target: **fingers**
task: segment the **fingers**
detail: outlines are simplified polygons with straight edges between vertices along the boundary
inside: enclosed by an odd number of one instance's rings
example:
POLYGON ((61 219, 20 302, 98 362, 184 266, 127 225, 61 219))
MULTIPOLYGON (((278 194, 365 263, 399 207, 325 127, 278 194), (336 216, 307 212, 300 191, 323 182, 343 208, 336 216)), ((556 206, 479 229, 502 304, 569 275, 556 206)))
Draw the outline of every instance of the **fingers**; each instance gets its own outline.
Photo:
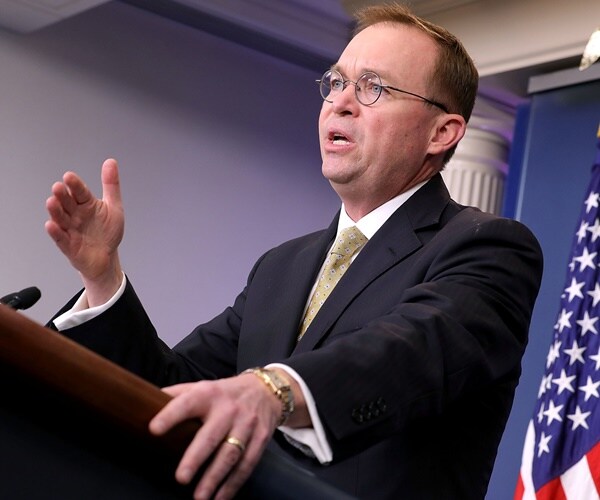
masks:
POLYGON ((51 216, 57 220, 57 222, 63 221, 68 218, 68 214, 73 213, 77 204, 77 203, 70 194, 69 190, 65 184, 60 182, 55 182, 52 187, 52 196, 46 201, 46 206, 51 216))
MULTIPOLYGON (((199 384, 182 384, 163 389, 168 394, 179 397, 173 399, 150 421, 149 428, 152 433, 160 435, 165 433, 176 425, 188 419, 195 418, 206 413, 206 398, 200 396, 199 384)), ((196 471, 210 456, 220 444, 227 429, 224 425, 221 429, 218 422, 213 419, 202 425, 192 440, 185 452, 176 471, 176 477, 179 482, 186 484, 191 480, 196 471)))
POLYGON ((238 470, 246 459, 248 450, 244 443, 251 438, 250 433, 241 429, 236 430, 231 430, 224 438, 219 445, 211 462, 204 472, 201 479, 196 488, 194 498, 199 499, 210 498, 213 493, 221 486, 219 490, 221 496, 225 495, 225 498, 232 498, 236 491, 242 486, 244 479, 233 479, 240 474, 238 470))
POLYGON ((229 444, 234 446, 243 454, 246 448, 246 445, 239 439, 232 435, 226 438, 223 443, 225 444, 229 444))
MULTIPOLYGON (((217 411, 222 415, 218 418, 207 418, 194 437, 183 455, 176 472, 176 477, 178 481, 185 484, 189 482, 197 471, 221 445, 231 427, 231 418, 227 404, 224 400, 217 411)), ((204 384, 200 382, 196 384, 182 384, 165 389, 164 391, 176 397, 169 402, 152 420, 149 425, 150 431, 156 434, 162 434, 179 423, 199 415, 207 415, 210 404, 210 400, 207 393, 202 390, 204 384)), ((235 464, 230 461, 237 458, 239 451, 230 445, 226 448, 234 448, 218 458, 230 462, 227 471, 235 464)), ((247 431, 239 439, 247 440, 247 431)), ((216 475, 213 470, 213 476, 218 475, 218 470, 216 475)))
POLYGON ((63 184, 66 189, 64 190, 60 190, 54 195, 57 196, 62 195, 61 200, 69 203, 65 207, 69 213, 79 205, 85 204, 94 199, 94 197, 85 183, 78 175, 73 172, 66 172, 63 176, 63 184))
POLYGON ((272 414, 263 410, 266 406, 260 399, 264 392, 267 397, 272 396, 259 385, 255 393, 232 383, 230 378, 222 381, 185 384, 170 387, 162 390, 175 397, 153 418, 149 425, 151 432, 161 434, 182 421, 192 418, 201 418, 203 424, 199 429, 184 453, 175 474, 178 481, 186 485, 193 479, 201 466, 205 466, 194 494, 195 499, 212 498, 216 491, 216 498, 232 498, 249 476, 256 465, 274 429, 274 420, 272 414))
MULTIPOLYGON (((66 172, 63 177, 63 181, 55 183, 52 187, 52 197, 49 198, 46 204, 48 210, 53 218, 61 227, 65 227, 68 222, 69 216, 73 214, 80 205, 95 201, 95 197, 85 183, 78 175, 73 172, 66 172)), ((102 174, 103 200, 110 204, 121 205, 122 201, 120 189, 120 185, 117 162, 112 159, 107 159, 102 166, 102 174)))
POLYGON ((120 205, 122 202, 120 187, 120 182, 117 162, 113 159, 108 159, 103 163, 101 176, 103 191, 103 199, 106 203, 120 205))
POLYGON ((73 210, 74 201, 69 195, 65 186, 61 183, 57 183, 52 187, 53 195, 46 202, 46 208, 51 218, 45 224, 46 232, 57 245, 62 252, 67 251, 69 240, 68 232, 71 227, 72 221, 68 212, 73 210))
MULTIPOLYGON (((64 230, 69 229, 72 223, 71 216, 76 213, 79 206, 94 198, 91 193, 83 181, 75 174, 71 172, 67 172, 63 177, 63 182, 58 182, 54 183, 51 190, 53 195, 46 200, 46 207, 52 222, 64 230)), ((56 240, 56 235, 54 230, 50 235, 56 240)))
MULTIPOLYGON (((182 409, 182 400, 175 398, 167 403, 154 417, 149 424, 149 428, 152 433, 158 435, 163 434, 186 418, 184 415, 192 411, 191 407, 186 410, 182 409)), ((174 397, 180 394, 184 396, 192 390, 195 383, 189 383, 185 384, 179 384, 174 386, 163 388, 162 391, 174 397)), ((185 401, 190 405, 194 401, 185 401)), ((198 405, 202 402, 197 401, 198 405)))
POLYGON ((45 226, 46 232, 55 243, 62 252, 65 253, 68 251, 69 242, 67 233, 55 222, 52 220, 48 220, 50 221, 46 221, 45 226))
MULTIPOLYGON (((54 183, 51 190, 52 196, 47 199, 46 206, 50 216, 50 224, 46 225, 47 232, 57 242, 62 236, 55 226, 59 226, 65 232, 77 226, 89 215, 94 215, 97 211, 95 205, 98 201, 85 183, 76 173, 68 171, 64 174, 62 182, 54 183)), ((109 159, 104 162, 102 170, 102 176, 103 194, 108 204, 116 205, 118 210, 122 212, 118 169, 116 160, 109 159)))
MULTIPOLYGON (((207 444, 207 438, 211 440, 210 448, 216 444, 211 458, 195 490, 194 498, 199 499, 212 498, 215 491, 215 499, 232 499, 250 476, 256 466, 271 435, 247 424, 236 422, 228 432, 223 433, 225 427, 217 428, 205 426, 206 433, 202 435, 199 433, 188 448, 181 461, 176 474, 177 480, 185 484, 191 481, 198 467, 197 460, 204 455, 207 444), (217 439, 222 433, 223 439, 217 439)), ((201 464, 207 459, 202 459, 201 464)))
MULTIPOLYGON (((255 431, 249 439, 244 452, 236 448, 235 452, 238 456, 237 462, 230 471, 216 471, 214 477, 208 479, 209 470, 207 470, 196 490, 196 498, 209 498, 204 492, 212 491, 221 483, 222 483, 215 497, 217 500, 233 498, 239 490, 248 479, 258 463, 269 438, 271 434, 266 434, 262 437, 255 431), (203 483, 207 478, 210 482, 203 483), (201 488, 207 488, 203 491, 201 488)), ((220 452, 235 447, 225 441, 221 447, 220 452)), ((231 431, 229 436, 236 436, 235 431, 231 431)))
MULTIPOLYGON (((53 193, 53 196, 49 197, 46 202, 46 208, 50 216, 50 220, 54 222, 54 224, 61 228, 66 227, 68 219, 68 217, 64 208, 64 203, 60 201, 59 196, 53 193)), ((58 191, 61 187, 55 184, 53 187, 53 192, 58 191)))

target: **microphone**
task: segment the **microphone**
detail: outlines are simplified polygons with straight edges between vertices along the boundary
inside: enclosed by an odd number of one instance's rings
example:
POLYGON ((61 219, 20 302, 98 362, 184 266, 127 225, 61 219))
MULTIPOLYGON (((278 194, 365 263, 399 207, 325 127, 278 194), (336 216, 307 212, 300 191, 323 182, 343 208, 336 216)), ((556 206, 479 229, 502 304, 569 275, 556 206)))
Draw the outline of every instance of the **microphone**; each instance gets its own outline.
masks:
POLYGON ((16 310, 21 309, 26 309, 34 305, 41 297, 41 292, 37 287, 33 286, 34 287, 29 287, 17 292, 12 293, 0 298, 0 303, 8 306, 16 310))

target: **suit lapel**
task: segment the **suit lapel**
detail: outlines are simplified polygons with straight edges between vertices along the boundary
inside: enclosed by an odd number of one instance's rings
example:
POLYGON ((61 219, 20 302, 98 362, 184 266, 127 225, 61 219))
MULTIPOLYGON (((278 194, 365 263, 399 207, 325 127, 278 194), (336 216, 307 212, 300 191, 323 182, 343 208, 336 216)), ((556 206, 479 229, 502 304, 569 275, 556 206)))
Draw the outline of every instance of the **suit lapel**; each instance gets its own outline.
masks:
POLYGON ((372 281, 422 246, 422 243, 418 236, 419 230, 438 223, 442 211, 449 199, 449 194, 439 174, 417 192, 391 216, 367 244, 355 260, 316 316, 301 340, 294 349, 294 354, 312 350, 357 295, 361 293, 372 281))
POLYGON ((296 254, 290 256, 289 265, 286 269, 288 286, 283 287, 280 292, 281 304, 277 310, 273 311, 273 328, 267 326, 264 331, 269 332, 276 328, 278 334, 269 336, 267 345, 269 353, 266 359, 277 359, 290 354, 296 345, 299 330, 299 326, 307 299, 316 279, 321 266, 336 234, 339 216, 339 212, 328 228, 296 254))

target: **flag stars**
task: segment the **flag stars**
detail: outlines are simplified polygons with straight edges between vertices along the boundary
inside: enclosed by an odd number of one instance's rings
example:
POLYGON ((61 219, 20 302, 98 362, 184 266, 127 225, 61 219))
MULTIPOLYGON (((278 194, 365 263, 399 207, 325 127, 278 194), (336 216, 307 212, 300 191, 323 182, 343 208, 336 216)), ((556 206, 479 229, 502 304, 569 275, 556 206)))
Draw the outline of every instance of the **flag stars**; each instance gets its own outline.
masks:
POLYGON ((546 436, 544 432, 542 432, 539 443, 538 444, 538 458, 544 453, 550 453, 550 450, 548 444, 552 437, 551 435, 546 436))
POLYGON ((561 371, 560 377, 553 379, 552 382, 558 386, 557 390, 559 395, 565 390, 574 393, 575 391, 572 385, 572 381, 577 377, 575 375, 569 376, 566 375, 566 372, 563 368, 561 371))
POLYGON ((576 407, 575 413, 568 415, 567 414, 567 418, 573 422, 572 429, 573 431, 579 427, 583 427, 589 430, 589 427, 586 421, 587 418, 591 415, 590 411, 586 412, 582 412, 578 404, 576 407))
POLYGON ((558 328, 560 334, 564 328, 571 328, 571 326, 570 319, 573 313, 573 311, 567 311, 564 309, 562 309, 557 323, 556 328, 558 328))
POLYGON ((600 235, 600 221, 597 217, 593 225, 588 227, 587 231, 591 233, 591 241, 594 242, 597 240, 600 235))
POLYGON ((538 398, 545 394, 547 390, 551 389, 551 385, 552 375, 550 374, 542 377, 542 380, 539 389, 538 394, 538 398))
POLYGON ((593 298, 593 304, 591 304, 595 307, 600 301, 600 285, 597 281, 595 284, 594 290, 585 292, 593 298))
POLYGON ((537 417, 538 423, 540 423, 543 421, 544 415, 544 405, 543 401, 538 412, 537 417))
POLYGON ((543 415, 547 417, 547 425, 549 425, 555 420, 562 423, 562 418, 560 412, 565 405, 561 405, 555 406, 554 401, 550 400, 548 408, 544 412, 543 410, 543 415))
POLYGON ((589 375, 587 378, 586 384, 579 387, 579 390, 585 393, 585 401, 586 403, 590 397, 600 398, 598 390, 599 385, 600 387, 600 381, 594 382, 589 375))
POLYGON ((581 337, 585 336, 586 333, 591 332, 597 335, 598 333, 595 324, 598 320, 598 317, 591 317, 586 309, 583 319, 575 321, 581 328, 581 337))
MULTIPOLYGON (((559 350, 562 344, 562 342, 557 340, 552 344, 548 354, 547 359, 546 367, 548 368, 553 364, 555 360, 559 358, 560 354, 559 350)), ((551 373, 547 378, 551 379, 551 373)), ((544 384, 545 383, 543 379, 542 384, 544 384)))
POLYGON ((590 359, 596 362, 595 369, 595 370, 599 370, 600 368, 600 349, 599 349, 597 354, 593 355, 590 355, 589 358, 590 359))
POLYGON ((573 276, 571 283, 569 287, 565 289, 565 292, 568 293, 568 301, 571 302, 576 297, 580 298, 584 298, 582 291, 583 286, 585 285, 585 281, 578 282, 573 276))
POLYGON ((585 362, 583 356, 583 352, 588 348, 584 346, 580 348, 576 340, 574 340, 571 349, 564 349, 564 351, 569 357, 569 366, 572 366, 575 362, 580 361, 583 365, 585 362))
POLYGON ((586 208, 586 213, 589 213, 592 208, 598 208, 599 206, 599 194, 594 192, 591 192, 585 202, 586 208))
POLYGON ((581 272, 588 268, 595 269, 595 265, 594 265, 593 261, 597 254, 597 252, 589 253, 587 247, 583 247, 583 253, 579 256, 574 258, 574 261, 579 262, 580 265, 579 270, 581 272))
POLYGON ((586 221, 582 221, 580 226, 576 234, 578 243, 581 243, 582 239, 584 239, 586 236, 589 225, 586 221))

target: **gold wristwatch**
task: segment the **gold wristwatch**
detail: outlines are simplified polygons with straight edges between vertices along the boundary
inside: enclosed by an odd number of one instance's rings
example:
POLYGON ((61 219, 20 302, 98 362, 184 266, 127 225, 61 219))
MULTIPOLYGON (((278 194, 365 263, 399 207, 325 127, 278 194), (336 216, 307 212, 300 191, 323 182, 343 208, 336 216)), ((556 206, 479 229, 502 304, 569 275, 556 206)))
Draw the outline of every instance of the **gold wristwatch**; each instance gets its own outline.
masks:
POLYGON ((282 405, 282 410, 278 426, 284 425, 294 410, 294 398, 289 381, 285 378, 279 375, 274 370, 258 367, 243 370, 242 374, 251 373, 260 378, 265 384, 280 401, 282 405))

